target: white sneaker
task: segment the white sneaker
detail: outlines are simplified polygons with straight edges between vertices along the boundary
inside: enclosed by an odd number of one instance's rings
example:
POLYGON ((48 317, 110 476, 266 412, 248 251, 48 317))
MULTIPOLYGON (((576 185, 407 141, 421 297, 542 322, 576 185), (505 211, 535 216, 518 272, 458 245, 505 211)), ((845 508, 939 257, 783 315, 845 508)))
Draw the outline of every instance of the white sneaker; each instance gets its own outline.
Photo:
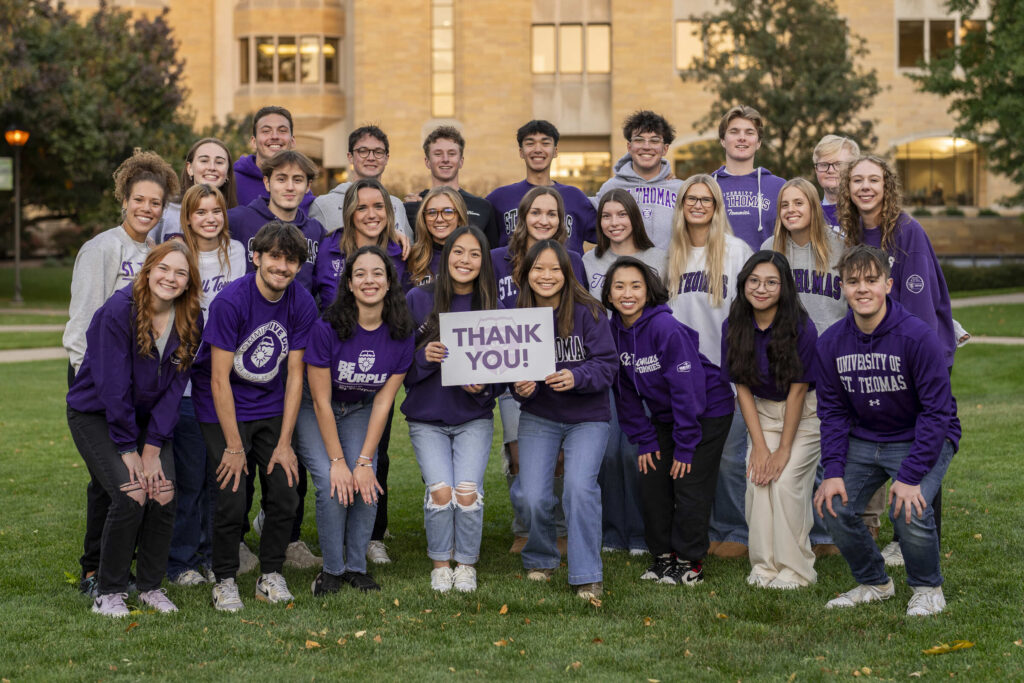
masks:
POLYGON ((240 598, 237 585, 234 578, 228 578, 217 582, 212 590, 212 599, 213 605, 217 610, 222 611, 234 612, 243 609, 244 606, 240 598))
POLYGON ((127 593, 111 593, 97 596, 92 606, 91 611, 95 613, 110 617, 119 618, 127 616, 131 613, 125 603, 127 593))
POLYGON ((454 585, 454 573, 452 569, 447 567, 439 567, 432 570, 430 576, 432 589, 439 592, 444 593, 448 592, 454 585))
POLYGON ((207 578, 204 574, 194 569, 188 569, 180 574, 170 582, 179 586, 194 586, 208 583, 207 578))
POLYGON ((261 536, 263 527, 265 522, 265 511, 261 508, 258 512, 251 525, 252 529, 257 536, 261 536))
POLYGON ((290 568, 303 569, 309 569, 322 566, 324 560, 313 553, 305 542, 299 540, 289 544, 287 547, 284 565, 290 568))
POLYGON ((943 592, 941 586, 930 587, 924 586, 913 587, 913 594, 909 601, 906 616, 931 616, 942 612, 946 605, 943 592))
POLYGON ((270 603, 276 603, 281 602, 288 603, 294 601, 294 597, 290 592, 284 577, 278 572, 263 573, 256 583, 255 597, 259 600, 270 603))
POLYGON ((899 566, 904 566, 904 561, 900 544, 896 541, 892 541, 885 546, 881 552, 883 558, 886 566, 892 567, 899 566))
POLYGON ((454 588, 461 592, 471 592, 475 591, 477 587, 476 572, 475 567, 468 565, 458 564, 454 571, 454 588))
POLYGON ((746 581, 749 585, 761 588, 767 588, 774 578, 753 569, 746 579, 746 581))
POLYGON ((795 581, 783 579, 777 576, 765 586, 770 589, 781 590, 795 590, 801 588, 801 584, 795 581))
POLYGON ((860 584, 827 603, 826 609, 851 607, 863 603, 886 600, 894 596, 894 585, 891 579, 885 585, 875 586, 860 584))
POLYGON ((376 564, 386 564, 392 561, 387 552, 387 549, 383 541, 379 541, 371 540, 367 547, 367 559, 376 564))
POLYGON ((630 548, 629 551, 630 556, 636 557, 646 555, 648 554, 648 550, 645 548, 630 548))
POLYGON ((160 613, 170 613, 179 611, 175 604, 166 596, 166 590, 162 588, 159 588, 148 591, 140 592, 138 596, 141 604, 150 606, 160 613))
POLYGON ((259 566, 259 559, 248 547, 244 542, 240 542, 239 549, 239 565, 238 574, 245 574, 253 571, 259 566))

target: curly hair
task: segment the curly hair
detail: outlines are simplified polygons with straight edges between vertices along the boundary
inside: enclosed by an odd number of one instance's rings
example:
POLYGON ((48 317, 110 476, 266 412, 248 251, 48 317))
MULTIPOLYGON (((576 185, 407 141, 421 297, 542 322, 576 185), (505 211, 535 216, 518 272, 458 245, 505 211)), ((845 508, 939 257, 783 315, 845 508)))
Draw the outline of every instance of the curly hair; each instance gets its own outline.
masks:
POLYGON ((387 275, 388 291, 383 301, 382 320, 388 326, 391 338, 397 340, 407 339, 416 329, 407 305, 395 267, 386 252, 375 244, 359 248, 352 256, 340 281, 337 296, 324 312, 322 317, 330 325, 341 341, 349 339, 354 333, 358 324, 359 314, 359 305, 350 286, 357 260, 365 254, 376 256, 384 263, 387 275))
POLYGON ((526 222, 526 218, 535 200, 542 195, 553 196, 556 202, 558 217, 558 226, 554 235, 551 239, 563 245, 568 238, 568 232, 566 226, 566 213, 564 203, 560 193, 552 187, 546 186, 536 186, 527 192, 518 205, 515 227, 508 243, 507 252, 511 262, 512 270, 518 280, 517 270, 519 265, 523 260, 530 246, 531 237, 528 233, 526 222))
POLYGON ((753 323, 753 308, 747 297, 746 282, 756 267, 764 262, 775 266, 780 275, 780 288, 777 309, 772 323, 767 351, 769 366, 773 370, 775 383, 779 388, 787 387, 801 378, 804 370, 798 351, 797 340, 808 319, 808 315, 800 302, 790 264, 784 255, 778 251, 760 250, 749 258, 738 275, 737 282, 738 294, 730 306, 726 341, 727 353, 723 360, 733 382, 751 387, 764 385, 768 380, 760 375, 758 359, 755 350, 755 333, 753 323))
POLYGON ((664 117, 650 110, 639 110, 632 113, 624 120, 622 132, 627 142, 632 140, 633 135, 647 133, 661 136, 666 145, 670 145, 675 140, 675 129, 664 117))
POLYGON ((172 167, 159 155, 155 152, 136 149, 132 156, 121 163, 113 174, 114 184, 114 195, 118 202, 123 202, 131 195, 133 187, 139 182, 148 181, 154 182, 163 189, 163 206, 179 193, 179 180, 172 167))
POLYGON ((529 250, 516 274, 517 284, 520 290, 517 303, 517 308, 528 308, 537 306, 534 293, 528 281, 530 270, 543 252, 551 249, 556 255, 564 280, 559 296, 559 302, 557 308, 557 335, 564 338, 572 334, 576 304, 588 307, 595 320, 606 314, 602 306, 576 278, 567 252, 563 244, 552 239, 537 241, 529 250))
POLYGON ((219 189, 224 198, 227 208, 234 208, 237 204, 236 185, 235 181, 232 154, 224 142, 217 138, 207 137, 198 140, 192 145, 185 157, 185 165, 182 169, 180 177, 180 191, 183 196, 193 186, 197 184, 194 176, 188 173, 188 166, 194 163, 194 158, 199 148, 204 145, 210 143, 220 146, 223 150, 227 159, 227 169, 224 181, 219 189))
POLYGON ((174 302, 174 328, 179 340, 179 345, 174 354, 179 361, 177 370, 182 373, 189 369, 198 349, 200 336, 196 323, 201 314, 200 300, 202 288, 199 272, 193 253, 186 244, 178 240, 170 240, 152 248, 132 286, 132 295, 135 313, 135 334, 139 356, 151 357, 156 349, 153 328, 153 296, 149 282, 151 272, 171 251, 183 254, 188 264, 189 278, 184 290, 174 302))
POLYGON ((850 179, 854 168, 863 162, 868 162, 877 166, 882 170, 883 182, 883 194, 880 219, 881 239, 881 248, 889 252, 894 244, 895 236, 902 211, 902 187, 897 173, 889 162, 877 155, 861 155, 847 166, 841 174, 837 202, 837 217, 848 247, 860 244, 863 240, 864 225, 858 208, 853 202, 850 190, 850 179))
POLYGON ((433 199, 439 196, 446 196, 452 204, 456 213, 457 220, 455 227, 468 225, 468 212, 464 200, 459 192, 447 186, 440 186, 430 189, 420 203, 415 220, 413 245, 410 250, 407 262, 407 269, 414 284, 419 284, 430 276, 439 274, 432 274, 429 269, 434 250, 435 240, 427 224, 426 213, 428 206, 433 199))

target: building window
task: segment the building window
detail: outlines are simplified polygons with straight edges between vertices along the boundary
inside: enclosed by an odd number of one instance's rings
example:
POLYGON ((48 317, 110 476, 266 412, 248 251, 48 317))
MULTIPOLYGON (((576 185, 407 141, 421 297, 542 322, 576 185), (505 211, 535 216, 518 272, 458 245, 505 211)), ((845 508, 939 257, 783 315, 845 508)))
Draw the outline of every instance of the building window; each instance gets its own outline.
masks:
POLYGON ((575 186, 582 190, 588 195, 595 195, 603 184, 611 174, 611 156, 609 152, 595 151, 591 152, 562 152, 552 161, 551 172, 551 177, 558 182, 575 186))
POLYGON ((339 64, 340 42, 339 38, 325 38, 323 47, 324 63, 324 81, 328 84, 339 84, 339 64))
POLYGON ((432 68, 431 91, 432 100, 431 108, 433 117, 453 117, 455 113, 454 36, 454 0, 433 0, 432 4, 431 63, 432 68))
POLYGON ((239 56, 240 60, 239 79, 242 85, 249 84, 255 72, 255 83, 306 84, 339 84, 339 38, 311 35, 289 36, 260 36, 253 38, 245 37, 239 38, 239 56), (255 44, 254 56, 250 52, 250 42, 255 44))
POLYGON ((250 70, 249 38, 241 38, 239 42, 239 66, 240 70, 239 75, 241 85, 248 84, 250 79, 250 70))
POLYGON ((914 68, 935 58, 940 58, 957 46, 961 45, 965 36, 972 32, 985 33, 985 21, 950 19, 946 19, 922 19, 900 20, 898 24, 898 67, 903 68, 914 68))
POLYGON ((700 21, 694 20, 680 20, 676 22, 675 35, 675 68, 680 71, 690 71, 695 60, 704 59, 705 52, 702 34, 702 25, 700 21))
POLYGON ((898 172, 904 189, 904 204, 919 206, 976 205, 976 174, 979 167, 978 150, 975 144, 962 138, 950 137, 931 137, 917 140, 897 146, 895 154, 898 172))
POLYGON ((611 35, 610 24, 537 24, 532 27, 532 73, 537 74, 555 74, 609 73, 611 64, 610 45, 611 35))
POLYGON ((261 36, 256 38, 256 62, 255 67, 257 83, 270 83, 274 82, 274 60, 276 49, 274 38, 266 36, 261 36))

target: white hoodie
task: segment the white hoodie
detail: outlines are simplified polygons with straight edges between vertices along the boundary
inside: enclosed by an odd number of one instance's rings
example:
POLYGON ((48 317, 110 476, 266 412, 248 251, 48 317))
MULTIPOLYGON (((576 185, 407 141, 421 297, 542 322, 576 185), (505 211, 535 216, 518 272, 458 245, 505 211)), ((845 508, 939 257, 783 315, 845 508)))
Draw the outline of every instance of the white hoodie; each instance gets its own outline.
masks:
MULTIPOLYGON (((650 180, 643 179, 634 171, 630 155, 628 153, 617 161, 614 168, 616 174, 602 185, 596 198, 592 199, 596 207, 601 196, 611 189, 620 188, 628 190, 638 203, 648 235, 656 247, 668 251, 672 230, 672 220, 678 191, 682 184, 682 180, 668 177, 671 171, 669 162, 663 158, 660 163, 661 168, 657 176, 650 180)), ((598 229, 600 229, 600 217, 598 217, 598 229)))

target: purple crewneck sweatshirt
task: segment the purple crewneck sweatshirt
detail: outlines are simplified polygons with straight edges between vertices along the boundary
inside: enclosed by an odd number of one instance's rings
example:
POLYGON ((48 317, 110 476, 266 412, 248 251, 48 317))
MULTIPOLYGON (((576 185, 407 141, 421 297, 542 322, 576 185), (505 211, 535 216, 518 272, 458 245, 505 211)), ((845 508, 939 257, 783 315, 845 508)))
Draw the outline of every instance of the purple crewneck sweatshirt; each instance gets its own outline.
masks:
MULTIPOLYGON (((583 252, 583 241, 596 243, 596 209, 587 196, 576 187, 555 182, 552 186, 562 196, 566 213, 566 225, 569 235, 565 245, 568 250, 581 256, 583 252)), ((491 192, 486 198, 493 206, 498 226, 499 242, 491 247, 502 247, 507 245, 515 227, 519 204, 526 193, 535 186, 524 180, 516 183, 500 187, 491 192)))

